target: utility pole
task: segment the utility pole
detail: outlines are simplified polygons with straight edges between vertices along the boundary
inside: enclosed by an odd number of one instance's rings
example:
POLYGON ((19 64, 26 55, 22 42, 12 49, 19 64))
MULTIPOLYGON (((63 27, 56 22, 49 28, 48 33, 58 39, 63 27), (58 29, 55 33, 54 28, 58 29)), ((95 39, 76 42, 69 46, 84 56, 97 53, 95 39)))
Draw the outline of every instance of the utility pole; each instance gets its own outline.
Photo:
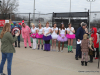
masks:
POLYGON ((69 20, 69 24, 71 21, 71 0, 70 1, 70 8, 69 13, 70 11, 69 20))
POLYGON ((35 23, 35 9, 36 11, 35 6, 35 0, 34 0, 34 4, 33 15, 33 23, 35 23))

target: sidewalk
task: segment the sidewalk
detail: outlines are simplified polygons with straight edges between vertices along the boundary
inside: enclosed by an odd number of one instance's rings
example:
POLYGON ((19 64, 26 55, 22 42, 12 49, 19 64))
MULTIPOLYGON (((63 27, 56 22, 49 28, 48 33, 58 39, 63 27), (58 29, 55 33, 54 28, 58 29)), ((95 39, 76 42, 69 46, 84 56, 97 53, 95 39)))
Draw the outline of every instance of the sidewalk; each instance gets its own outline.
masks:
MULTIPOLYGON (((24 44, 25 43, 21 42, 21 48, 16 48, 16 53, 14 54, 12 66, 12 75, 95 75, 93 74, 98 75, 100 75, 99 71, 100 73, 100 69, 97 68, 98 64, 96 63, 99 61, 95 60, 94 61, 93 63, 88 63, 88 66, 81 66, 81 59, 77 60, 75 60, 75 49, 74 51, 73 49, 74 53, 67 53, 67 48, 65 48, 63 53, 59 52, 56 51, 56 52, 53 51, 47 52, 40 50, 33 50, 28 47, 27 48, 27 49, 24 48, 24 44), (85 71, 83 72, 78 72, 80 71, 85 71), (86 71, 91 71, 89 72, 86 71), (92 71, 97 71, 95 72, 92 71), (99 72, 97 72, 98 70, 99 72)), ((7 73, 7 61, 4 67, 4 73, 8 74, 7 73)), ((1 53, 0 55, 0 61, 1 59, 1 53)), ((0 45, 1 47, 1 43, 0 45)))

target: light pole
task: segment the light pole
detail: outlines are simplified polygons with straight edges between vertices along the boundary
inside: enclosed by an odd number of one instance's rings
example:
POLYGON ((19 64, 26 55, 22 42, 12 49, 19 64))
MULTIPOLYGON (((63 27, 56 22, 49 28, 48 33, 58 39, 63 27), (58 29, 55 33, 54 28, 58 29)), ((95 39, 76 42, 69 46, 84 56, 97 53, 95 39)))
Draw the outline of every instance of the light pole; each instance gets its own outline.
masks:
POLYGON ((2 1, 0 0, 0 15, 1 13, 1 5, 2 1))
POLYGON ((38 20, 39 18, 39 24, 41 20, 40 17, 40 10, 39 12, 39 16, 38 20))
POLYGON ((71 0, 70 1, 70 7, 69 12, 70 10, 69 20, 69 24, 71 21, 71 16, 70 18, 71 14, 71 0))
POLYGON ((96 19, 97 14, 94 14, 95 16, 96 19))
POLYGON ((95 21, 97 24, 96 18, 97 14, 93 14, 95 15, 95 21))
POLYGON ((0 5, 1 7, 1 2, 3 1, 0 0, 0 5))
POLYGON ((89 19, 89 33, 90 31, 90 27, 91 15, 91 3, 95 1, 96 0, 88 0, 86 1, 90 2, 90 9, 89 14, 90 12, 89 19))
POLYGON ((35 0, 34 0, 34 4, 33 15, 33 23, 35 23, 35 9, 36 11, 35 6, 35 0))

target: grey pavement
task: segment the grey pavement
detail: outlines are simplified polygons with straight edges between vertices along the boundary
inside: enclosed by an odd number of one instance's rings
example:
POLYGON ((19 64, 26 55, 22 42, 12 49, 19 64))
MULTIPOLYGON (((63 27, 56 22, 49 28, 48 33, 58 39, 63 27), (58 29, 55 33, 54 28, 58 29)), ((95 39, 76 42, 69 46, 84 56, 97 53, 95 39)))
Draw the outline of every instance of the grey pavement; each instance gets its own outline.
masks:
MULTIPOLYGON (((77 60, 75 60, 75 49, 73 49, 74 53, 69 53, 67 52, 67 48, 64 48, 64 52, 60 53, 62 52, 53 51, 47 52, 40 50, 33 50, 28 47, 27 48, 27 49, 24 48, 24 44, 25 43, 21 42, 21 48, 16 48, 16 53, 14 53, 14 55, 12 63, 12 75, 95 75, 93 74, 98 75, 100 75, 100 69, 97 68, 98 64, 97 66, 98 61, 96 60, 95 59, 93 63, 88 63, 88 66, 81 66, 81 59, 77 60)), ((7 73, 7 63, 6 61, 4 68, 4 73, 8 74, 7 73)), ((1 59, 1 52, 0 54, 0 61, 1 59)))

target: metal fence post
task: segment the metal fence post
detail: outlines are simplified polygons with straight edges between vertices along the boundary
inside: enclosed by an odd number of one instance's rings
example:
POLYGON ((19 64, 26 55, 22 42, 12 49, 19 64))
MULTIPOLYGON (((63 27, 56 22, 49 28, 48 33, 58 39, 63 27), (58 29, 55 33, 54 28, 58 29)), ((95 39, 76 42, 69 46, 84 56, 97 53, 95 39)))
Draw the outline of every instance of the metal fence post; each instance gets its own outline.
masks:
POLYGON ((9 13, 9 19, 11 19, 11 13, 9 13))
POLYGON ((29 13, 29 28, 30 26, 30 14, 32 13, 29 13))
POLYGON ((100 51, 100 33, 99 35, 99 53, 100 51))
POLYGON ((89 16, 89 9, 88 11, 88 28, 89 26, 90 21, 89 16))
MULTIPOLYGON (((99 55, 98 64, 98 68, 99 70, 99 66, 100 56, 100 39, 99 41, 99 55)), ((99 36, 100 38, 100 33, 99 36)))

